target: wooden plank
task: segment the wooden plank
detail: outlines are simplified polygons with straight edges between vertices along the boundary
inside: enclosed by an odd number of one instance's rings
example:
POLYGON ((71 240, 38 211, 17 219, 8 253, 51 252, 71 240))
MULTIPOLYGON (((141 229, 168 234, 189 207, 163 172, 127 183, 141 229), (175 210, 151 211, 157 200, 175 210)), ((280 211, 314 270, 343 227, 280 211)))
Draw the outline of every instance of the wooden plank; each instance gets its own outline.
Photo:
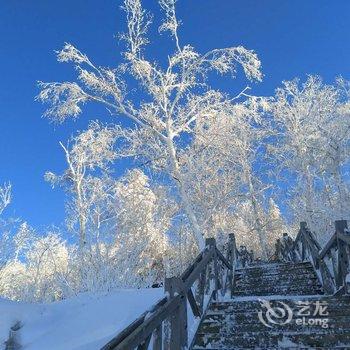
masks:
POLYGON ((322 279, 322 284, 324 289, 326 293, 331 294, 333 293, 335 288, 333 279, 328 267, 325 261, 323 259, 319 261, 319 264, 318 264, 322 279))
POLYGON ((194 268, 203 258, 203 257, 209 249, 207 246, 196 258, 192 264, 186 268, 186 269, 181 275, 182 280, 184 280, 188 278, 188 277, 192 272, 194 268))
POLYGON ((102 346, 101 350, 109 350, 113 349, 120 343, 137 329, 144 321, 146 315, 150 313, 154 313, 157 310, 162 306, 166 304, 168 300, 167 298, 163 298, 157 302, 154 306, 145 312, 138 318, 134 321, 103 347, 102 346))
POLYGON ((339 233, 338 234, 338 239, 342 240, 344 242, 349 245, 350 245, 350 236, 345 234, 339 233))
POLYGON ((179 350, 187 346, 188 339, 187 328, 187 306, 186 297, 183 290, 183 282, 181 278, 175 277, 170 278, 166 278, 165 283, 165 291, 169 293, 171 298, 175 297, 176 295, 180 295, 180 300, 178 306, 175 311, 170 314, 170 350, 179 350))
POLYGON ((305 255, 306 249, 306 239, 303 235, 301 241, 301 250, 302 248, 301 256, 301 260, 304 261, 305 259, 306 253, 305 255))
POLYGON ((145 341, 143 341, 139 346, 138 344, 137 350, 147 350, 152 336, 152 334, 150 334, 145 341))
POLYGON ((346 293, 346 286, 342 286, 332 295, 336 297, 337 297, 346 293))
POLYGON ((129 334, 120 341, 118 343, 114 341, 117 338, 114 339, 100 350, 128 350, 132 349, 136 347, 148 337, 154 330, 177 308, 181 300, 181 296, 177 294, 177 296, 168 300, 165 304, 161 306, 141 324, 129 334))
POLYGON ((201 313, 203 313, 203 307, 205 290, 206 274, 207 268, 205 268, 204 271, 201 272, 198 283, 198 287, 196 291, 196 296, 197 304, 199 307, 201 313))
POLYGON ((340 288, 342 284, 341 282, 339 266, 340 266, 338 256, 338 249, 337 247, 333 250, 331 250, 331 260, 333 268, 333 273, 336 289, 338 289, 340 288))
POLYGON ((204 255, 202 260, 196 265, 191 273, 187 278, 186 280, 183 280, 184 284, 184 288, 187 293, 188 290, 199 277, 200 273, 206 268, 209 263, 213 258, 215 249, 215 247, 211 247, 204 255))
POLYGON ((234 233, 230 233, 232 234, 229 234, 229 243, 228 256, 227 254, 228 260, 231 266, 231 268, 228 272, 228 280, 231 298, 233 297, 234 289, 234 284, 235 270, 237 262, 237 257, 238 255, 237 250, 235 237, 234 233))
POLYGON ((318 251, 321 250, 321 246, 314 236, 314 234, 309 230, 307 230, 308 237, 313 244, 317 249, 318 251))
POLYGON ((158 326, 153 333, 153 350, 162 350, 163 334, 163 329, 162 324, 158 326))
POLYGON ((331 238, 326 245, 322 250, 319 255, 320 260, 321 259, 325 257, 334 246, 336 244, 337 240, 337 235, 335 232, 331 238))
POLYGON ((163 350, 169 350, 170 348, 170 318, 166 319, 165 319, 163 323, 163 350))
POLYGON ((347 221, 345 220, 336 220, 335 223, 335 227, 336 233, 344 233, 347 228, 348 228, 347 221))
POLYGON ((339 269, 340 277, 339 275, 340 281, 342 286, 346 286, 346 278, 348 271, 349 262, 349 258, 347 252, 347 248, 346 250, 347 243, 339 239, 339 233, 338 235, 338 257, 339 269))
POLYGON ((309 235, 305 235, 305 240, 312 258, 313 263, 315 264, 316 268, 318 268, 317 263, 318 265, 319 257, 319 245, 316 245, 314 241, 313 242, 309 235))
POLYGON ((193 313, 195 317, 201 317, 201 311, 196 301, 192 291, 190 288, 187 293, 187 298, 191 307, 193 313))
POLYGON ((294 249, 295 251, 297 244, 298 246, 299 241, 301 241, 302 233, 302 232, 300 229, 294 241, 294 243, 292 247, 292 249, 294 249))
POLYGON ((219 276, 218 263, 217 250, 215 247, 214 254, 214 275, 215 289, 214 300, 218 299, 217 298, 217 294, 220 287, 219 276))
POLYGON ((128 350, 136 348, 144 350, 148 348, 153 335, 153 350, 161 350, 163 346, 162 341, 162 323, 169 318, 171 327, 170 342, 170 350, 179 350, 187 346, 188 339, 187 320, 187 297, 196 316, 201 316, 201 310, 196 301, 192 292, 191 287, 198 278, 200 279, 201 299, 201 306, 203 303, 206 275, 206 270, 213 259, 214 265, 215 288, 219 289, 218 270, 218 257, 222 261, 225 266, 232 270, 232 266, 217 248, 214 239, 208 239, 206 250, 199 254, 193 264, 189 266, 181 276, 181 278, 172 278, 172 287, 169 287, 169 298, 163 298, 153 307, 148 311, 144 313, 127 327, 100 350, 128 350))
POLYGON ((216 251, 217 255, 219 258, 224 264, 227 268, 228 269, 232 269, 232 266, 231 265, 219 250, 216 247, 216 251))

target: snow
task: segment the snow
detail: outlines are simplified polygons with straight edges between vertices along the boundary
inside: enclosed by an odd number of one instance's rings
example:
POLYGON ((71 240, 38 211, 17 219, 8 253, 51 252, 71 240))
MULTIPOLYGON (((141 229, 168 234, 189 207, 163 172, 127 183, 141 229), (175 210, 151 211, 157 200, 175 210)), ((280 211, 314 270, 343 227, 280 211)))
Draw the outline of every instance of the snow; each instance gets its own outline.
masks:
POLYGON ((281 341, 278 341, 278 347, 282 349, 291 349, 296 348, 294 349, 300 348, 300 344, 297 344, 293 342, 289 339, 286 337, 284 335, 281 341))
POLYGON ((19 320, 23 326, 19 331, 19 341, 24 350, 96 350, 105 344, 129 324, 164 296, 163 288, 151 288, 149 289, 131 289, 119 290, 109 293, 101 293, 97 294, 85 293, 69 299, 49 304, 31 304, 20 302, 16 302, 0 298, 0 349, 8 337, 9 329, 19 320))
POLYGON ((222 301, 232 302, 232 301, 236 302, 257 301, 262 300, 260 299, 269 300, 297 300, 312 299, 325 297, 325 295, 270 295, 262 296, 258 295, 260 296, 237 296, 239 297, 234 296, 233 298, 228 298, 222 301))

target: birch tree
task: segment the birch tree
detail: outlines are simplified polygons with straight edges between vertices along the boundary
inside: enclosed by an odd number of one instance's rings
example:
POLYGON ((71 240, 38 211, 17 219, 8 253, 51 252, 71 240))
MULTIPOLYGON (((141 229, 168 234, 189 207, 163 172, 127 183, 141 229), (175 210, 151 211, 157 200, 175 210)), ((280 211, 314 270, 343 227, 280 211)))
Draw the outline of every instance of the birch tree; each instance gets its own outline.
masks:
POLYGON ((343 218, 348 215, 347 206, 349 199, 349 191, 344 166, 349 163, 349 139, 350 135, 349 100, 349 87, 345 80, 339 79, 337 83, 330 85, 324 84, 320 77, 310 76, 302 85, 298 79, 291 81, 284 82, 282 87, 277 89, 273 112, 277 129, 277 143, 270 148, 275 154, 279 170, 285 172, 295 183, 293 193, 295 200, 291 202, 294 212, 300 221, 306 221, 318 231, 325 229, 324 225, 316 226, 328 216, 329 220, 333 221, 334 217, 343 218))
POLYGON ((2 185, 4 186, 0 186, 0 227, 1 231, 0 242, 0 270, 15 253, 15 246, 13 240, 13 234, 14 225, 10 222, 1 216, 5 210, 11 202, 12 196, 12 187, 11 183, 6 183, 2 185))
MULTIPOLYGON (((58 185, 66 189, 71 196, 71 200, 67 204, 68 214, 67 223, 72 232, 78 231, 79 243, 80 248, 84 247, 87 242, 87 233, 90 223, 90 232, 94 232, 96 240, 100 233, 102 224, 111 220, 116 213, 116 200, 112 198, 115 197, 116 183, 108 175, 108 165, 115 160, 116 156, 114 145, 116 137, 115 129, 102 126, 96 122, 92 122, 87 130, 72 138, 66 147, 62 142, 60 144, 64 152, 67 165, 66 171, 61 175, 57 175, 52 172, 45 173, 45 179, 50 182, 53 186, 58 185)), ((94 238, 89 237, 90 240, 94 238)))
POLYGON ((199 116, 218 114, 230 98, 210 87, 208 78, 211 72, 236 76, 238 69, 242 68, 247 79, 260 81, 262 77, 260 70, 260 62, 254 52, 241 46, 213 49, 205 53, 198 53, 191 45, 181 43, 179 32, 180 22, 176 15, 175 0, 159 0, 159 5, 163 15, 159 33, 168 33, 175 49, 168 54, 165 65, 146 57, 146 48, 150 41, 148 33, 152 17, 143 7, 140 0, 125 0, 123 7, 125 13, 127 30, 122 36, 127 48, 122 56, 124 62, 115 69, 100 66, 96 64, 86 55, 69 43, 57 55, 59 62, 73 62, 79 77, 73 82, 60 82, 40 83, 41 91, 37 99, 50 104, 44 115, 55 121, 62 122, 69 117, 76 118, 81 114, 83 105, 89 102, 99 103, 105 106, 109 113, 118 118, 119 124, 124 117, 133 123, 130 129, 123 127, 125 139, 130 148, 129 155, 145 159, 145 163, 170 177, 177 190, 184 211, 191 225, 199 247, 203 249, 204 241, 201 228, 187 191, 186 180, 178 157, 185 143, 184 137, 189 140, 199 116), (131 79, 135 80, 139 90, 139 96, 132 93, 133 89, 128 84, 131 79))
POLYGON ((222 212, 226 212, 229 217, 241 207, 244 202, 249 201, 255 222, 253 229, 249 233, 258 236, 264 259, 268 257, 267 241, 264 223, 265 219, 262 215, 264 204, 264 195, 268 186, 262 182, 256 170, 257 166, 262 164, 261 155, 265 146, 267 136, 271 133, 270 127, 263 117, 264 110, 268 104, 268 100, 260 98, 250 98, 243 103, 227 103, 224 109, 214 115, 204 116, 198 119, 196 127, 195 140, 193 147, 195 153, 200 155, 193 155, 194 160, 187 162, 195 164, 192 174, 196 174, 197 178, 201 177, 202 181, 198 181, 198 186, 194 180, 191 188, 199 190, 195 196, 202 205, 209 208, 203 211, 206 223, 212 216, 222 217, 222 212), (210 197, 202 198, 208 193, 210 197), (214 209, 218 209, 217 213, 214 209))

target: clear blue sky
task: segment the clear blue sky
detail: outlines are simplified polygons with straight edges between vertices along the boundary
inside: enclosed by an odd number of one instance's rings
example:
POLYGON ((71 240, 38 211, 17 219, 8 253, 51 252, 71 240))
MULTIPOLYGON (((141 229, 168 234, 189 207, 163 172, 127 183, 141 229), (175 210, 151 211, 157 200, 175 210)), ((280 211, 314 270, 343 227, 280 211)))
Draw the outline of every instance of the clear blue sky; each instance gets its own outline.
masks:
MULTIPOLYGON (((112 0, 37 0, 33 1, 3 0, 0 5, 0 155, 1 159, 0 182, 10 180, 14 187, 14 199, 8 214, 19 216, 38 227, 53 223, 58 224, 64 219, 64 195, 60 189, 52 190, 42 177, 46 170, 61 172, 64 168, 64 158, 57 141, 65 141, 74 130, 85 128, 89 118, 104 118, 103 109, 91 108, 76 122, 69 122, 62 125, 53 125, 41 117, 44 107, 33 99, 38 92, 36 81, 68 80, 75 75, 70 66, 56 63, 54 51, 61 48, 64 42, 70 42, 88 54, 97 64, 113 66, 119 59, 119 47, 115 35, 123 29, 123 18, 119 9, 120 1, 112 0)), ((242 0, 178 0, 178 13, 183 22, 181 32, 182 42, 191 44, 199 51, 203 52, 211 48, 242 45, 257 52, 263 64, 264 81, 253 86, 254 94, 271 95, 280 82, 298 76, 305 78, 305 74, 319 74, 329 83, 339 74, 350 80, 350 0, 242 0)), ((228 78, 221 86, 226 90, 236 92, 239 86, 228 78)), ((165 51, 166 47, 159 45, 151 53, 156 55, 165 51)), ((152 0, 144 0, 144 4, 152 10, 157 4, 152 0)))

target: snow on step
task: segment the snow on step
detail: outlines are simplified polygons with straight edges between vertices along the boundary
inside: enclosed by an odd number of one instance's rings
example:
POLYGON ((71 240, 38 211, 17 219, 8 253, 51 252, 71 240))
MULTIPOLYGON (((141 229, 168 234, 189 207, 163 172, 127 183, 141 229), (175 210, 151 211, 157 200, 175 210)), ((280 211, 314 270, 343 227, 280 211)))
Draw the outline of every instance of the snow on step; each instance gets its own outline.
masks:
POLYGON ((200 324, 194 341, 193 350, 206 349, 228 350, 253 348, 262 349, 292 349, 321 347, 329 349, 344 348, 350 348, 350 296, 333 297, 323 295, 323 291, 310 263, 299 263, 297 264, 266 264, 238 270, 235 276, 236 282, 234 295, 231 300, 211 302, 200 324), (299 315, 301 308, 307 306, 310 315, 304 316, 299 315), (271 310, 279 313, 280 318, 275 318, 271 310), (318 313, 314 312, 318 306, 318 313), (265 307, 268 302, 269 308, 265 307))
POLYGON ((299 263, 297 264, 271 264, 271 267, 267 264, 239 270, 236 276, 235 295, 245 296, 254 295, 299 295, 322 294, 323 292, 320 284, 316 276, 310 263, 299 263))

